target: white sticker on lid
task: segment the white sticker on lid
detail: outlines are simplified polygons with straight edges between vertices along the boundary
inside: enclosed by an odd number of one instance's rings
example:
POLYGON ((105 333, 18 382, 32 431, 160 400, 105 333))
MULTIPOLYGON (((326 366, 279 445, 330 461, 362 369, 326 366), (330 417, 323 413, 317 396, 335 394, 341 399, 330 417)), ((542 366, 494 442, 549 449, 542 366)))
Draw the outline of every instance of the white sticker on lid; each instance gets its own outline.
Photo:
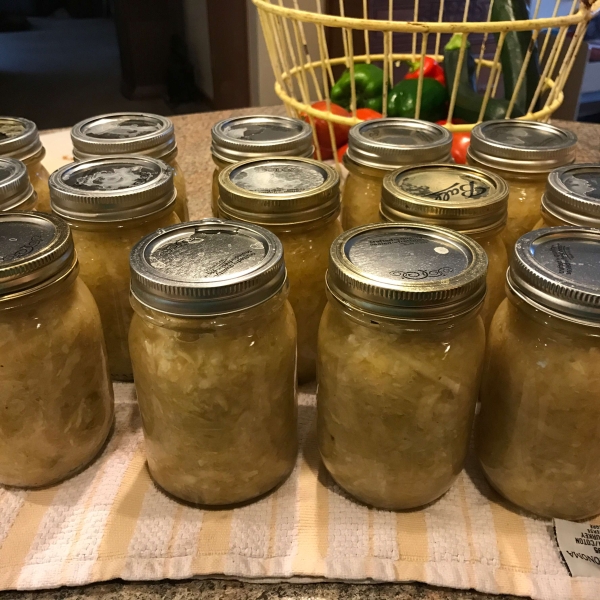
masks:
POLYGON ((600 577, 600 526, 586 522, 573 522, 554 518, 554 526, 556 538, 560 552, 572 577, 600 577))

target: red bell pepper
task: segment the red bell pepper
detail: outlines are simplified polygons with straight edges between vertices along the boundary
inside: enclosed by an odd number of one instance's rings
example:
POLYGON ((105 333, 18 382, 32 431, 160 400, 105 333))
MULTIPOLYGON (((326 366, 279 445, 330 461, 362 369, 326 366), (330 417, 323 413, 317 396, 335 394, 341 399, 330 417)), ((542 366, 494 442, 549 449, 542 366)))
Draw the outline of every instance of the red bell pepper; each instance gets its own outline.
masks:
MULTIPOLYGON (((460 164, 466 164, 466 160, 467 150, 470 144, 471 132, 453 132, 453 140, 451 150, 452 157, 455 163, 460 164)), ((462 124, 466 122, 459 118, 452 118, 452 124, 462 124)), ((448 120, 442 120, 437 122, 438 125, 445 125, 448 120)))
MULTIPOLYGON (((440 83, 445 86, 446 82, 444 70, 442 66, 434 59, 425 55, 423 63, 423 77, 437 80, 440 83)), ((409 72, 406 74, 405 79, 419 79, 421 60, 416 61, 408 61, 410 68, 409 72)))

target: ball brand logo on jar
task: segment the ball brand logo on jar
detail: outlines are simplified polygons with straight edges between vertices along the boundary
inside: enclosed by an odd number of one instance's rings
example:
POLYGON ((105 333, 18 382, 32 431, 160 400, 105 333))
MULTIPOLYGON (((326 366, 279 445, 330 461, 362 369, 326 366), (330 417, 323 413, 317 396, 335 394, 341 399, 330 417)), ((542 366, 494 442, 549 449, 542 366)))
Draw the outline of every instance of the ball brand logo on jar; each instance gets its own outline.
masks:
POLYGON ((487 194, 491 188, 479 180, 468 177, 461 178, 445 188, 440 190, 433 190, 427 185, 416 185, 405 179, 400 186, 402 190, 413 195, 441 201, 449 201, 452 197, 457 196, 470 199, 477 199, 487 194))
POLYGON ((600 200, 600 180, 596 173, 584 174, 586 173, 579 173, 566 176, 563 181, 565 186, 571 191, 579 195, 595 200, 600 200))
POLYGON ((407 245, 424 244, 428 244, 429 240, 424 238, 412 237, 404 237, 397 236, 391 237, 381 238, 373 240, 368 240, 369 245, 373 247, 389 245, 394 244, 407 245))
POLYGON ((142 185, 156 178, 157 172, 147 167, 124 165, 120 166, 103 167, 91 169, 82 173, 77 171, 73 174, 64 178, 65 183, 74 188, 99 191, 127 189, 142 185))
POLYGON ((274 141, 290 137, 293 133, 290 128, 275 124, 264 125, 252 124, 245 124, 241 125, 234 125, 226 130, 228 137, 248 141, 274 141))
MULTIPOLYGON (((19 247, 16 251, 9 255, 5 256, 0 256, 0 261, 6 262, 10 262, 17 259, 21 258, 30 254, 42 243, 43 237, 37 234, 33 234, 29 240, 19 247)), ((16 241, 16 238, 10 238, 9 241, 16 241)))
POLYGON ((246 168, 232 174, 231 181, 237 186, 248 191, 264 194, 295 193, 316 189, 324 183, 325 177, 323 173, 311 166, 306 167, 295 165, 259 165, 246 168))
POLYGON ((210 277, 212 276, 217 277, 226 273, 239 264, 257 255, 253 250, 247 250, 236 255, 222 260, 211 266, 207 267, 206 272, 206 276, 210 277))
POLYGON ((573 270, 572 261, 576 260, 572 253, 570 247, 559 243, 552 245, 550 249, 556 260, 557 269, 559 274, 564 274, 571 275, 573 270))
POLYGON ((398 270, 390 271, 390 275, 404 279, 413 280, 421 280, 431 278, 435 278, 446 277, 455 270, 448 266, 437 269, 409 271, 400 271, 398 270))
POLYGON ((0 140, 13 138, 18 136, 22 134, 25 130, 25 126, 21 122, 10 120, 2 120, 0 123, 0 140))
POLYGON ((162 126, 160 122, 149 119, 128 119, 120 121, 112 121, 96 123, 89 127, 86 133, 89 137, 101 139, 126 139, 135 138, 154 133, 160 130, 162 126))

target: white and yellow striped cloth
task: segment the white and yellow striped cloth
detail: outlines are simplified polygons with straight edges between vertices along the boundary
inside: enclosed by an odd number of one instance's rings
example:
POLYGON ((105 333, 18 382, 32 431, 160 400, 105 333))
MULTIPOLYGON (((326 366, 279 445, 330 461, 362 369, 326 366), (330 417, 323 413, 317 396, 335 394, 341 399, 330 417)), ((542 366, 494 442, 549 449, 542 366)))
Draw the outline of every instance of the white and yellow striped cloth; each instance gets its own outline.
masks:
POLYGON ((300 394, 301 453, 295 471, 286 483, 261 501, 233 510, 203 510, 179 504, 156 489, 146 472, 141 428, 132 385, 116 384, 117 416, 115 432, 103 454, 90 468, 60 486, 38 491, 17 491, 0 488, 0 589, 37 589, 80 584, 112 579, 139 580, 175 579, 214 574, 243 578, 282 579, 294 577, 354 581, 392 581, 415 580, 443 586, 532 596, 541 600, 574 599, 599 600, 600 579, 570 578, 556 548, 550 523, 524 516, 500 502, 484 481, 473 462, 444 498, 422 510, 399 513, 373 510, 353 502, 333 483, 320 463, 316 445, 314 395, 300 394))

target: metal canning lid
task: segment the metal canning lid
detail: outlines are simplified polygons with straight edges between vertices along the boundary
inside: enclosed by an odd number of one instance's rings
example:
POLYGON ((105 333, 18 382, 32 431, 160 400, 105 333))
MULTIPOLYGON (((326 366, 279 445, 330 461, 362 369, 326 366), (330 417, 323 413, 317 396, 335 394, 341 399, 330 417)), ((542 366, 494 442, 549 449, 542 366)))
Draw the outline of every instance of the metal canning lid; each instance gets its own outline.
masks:
POLYGON ((343 303, 373 315, 394 318, 421 320, 441 319, 464 314, 478 307, 484 299, 486 289, 487 257, 482 247, 469 237, 448 229, 428 225, 404 224, 373 224, 355 228, 342 233, 331 246, 327 284, 332 295, 343 303))
POLYGON ((112 222, 145 217, 165 209, 175 202, 176 194, 173 179, 173 169, 163 162, 154 158, 139 156, 119 156, 98 158, 70 164, 60 168, 51 175, 49 181, 51 204, 53 211, 70 221, 103 222, 112 222))
POLYGON ((20 205, 27 204, 35 193, 34 189, 30 181, 26 167, 23 162, 13 158, 0 158, 0 211, 18 210, 20 205))
POLYGON ((548 213, 564 223, 583 226, 596 227, 600 226, 600 164, 577 164, 559 168, 551 172, 547 180, 546 191, 542 199, 542 213, 548 213))
POLYGON ((497 169, 527 173, 544 173, 561 166, 574 162, 576 150, 577 136, 570 131, 543 122, 512 120, 494 120, 481 123, 472 129, 468 155, 479 163, 497 169))
POLYGON ((77 259, 69 226, 61 219, 53 215, 33 212, 0 213, 0 300, 27 293, 43 284, 55 281, 73 270, 77 265, 77 259))
POLYGON ((524 235, 516 242, 507 276, 508 285, 521 298, 554 315, 571 320, 581 321, 595 325, 600 325, 600 229, 564 226, 536 230, 524 235))
POLYGON ((452 142, 452 134, 442 126, 421 120, 398 118, 381 118, 362 122, 355 125, 349 130, 348 150, 345 157, 352 162, 368 167, 387 170, 402 166, 430 162, 449 162, 452 142))
POLYGON ((2 116, 0 119, 0 156, 5 157, 12 157, 27 162, 33 159, 43 159, 45 152, 41 142, 36 124, 28 119, 2 116))
POLYGON ((285 157, 281 158, 272 157, 243 161, 229 166, 219 174, 219 211, 226 218, 267 225, 301 224, 315 221, 336 214, 340 209, 339 176, 335 169, 318 161, 304 158, 285 157))
POLYGON ((466 234, 486 233, 504 228, 507 217, 508 186, 504 180, 498 176, 474 167, 449 164, 433 164, 407 167, 391 172, 384 177, 380 209, 382 217, 389 222, 416 222, 447 227, 466 234))
POLYGON ((312 130, 309 124, 303 121, 289 117, 256 115, 222 120, 214 125, 211 132, 212 138, 211 152, 219 160, 231 163, 253 158, 258 158, 270 155, 285 156, 312 157, 314 151, 312 130))
POLYGON ((173 315, 197 317, 228 313, 246 309, 266 301, 282 289, 286 281, 286 273, 281 242, 274 234, 258 226, 215 219, 207 219, 170 226, 144 237, 132 250, 130 258, 132 295, 141 303, 155 310, 173 315))
POLYGON ((73 126, 71 133, 74 157, 78 160, 106 155, 141 154, 147 155, 157 158, 163 158, 176 151, 176 145, 174 125, 170 119, 155 114, 136 112, 120 112, 101 115, 86 119, 73 126))

